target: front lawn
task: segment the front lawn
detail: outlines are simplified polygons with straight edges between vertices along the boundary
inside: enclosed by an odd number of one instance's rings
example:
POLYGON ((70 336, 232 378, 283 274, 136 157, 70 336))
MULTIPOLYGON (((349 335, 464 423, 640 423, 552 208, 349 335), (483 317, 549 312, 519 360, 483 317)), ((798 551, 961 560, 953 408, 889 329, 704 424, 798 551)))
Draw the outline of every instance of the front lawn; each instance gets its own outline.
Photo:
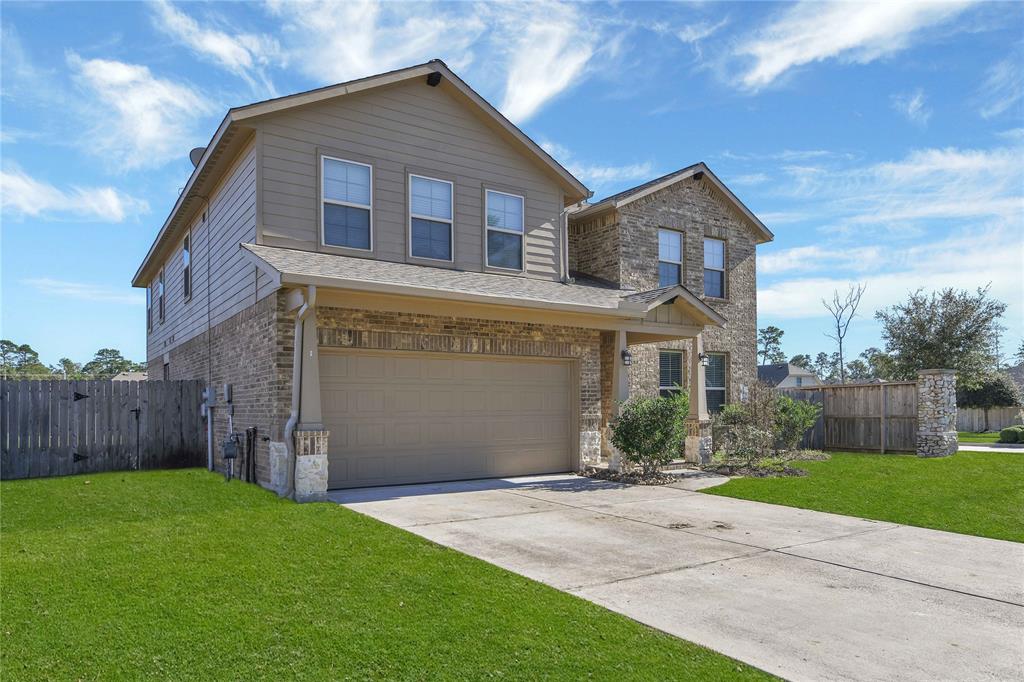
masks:
POLYGON ((981 433, 971 432, 958 432, 958 442, 963 443, 997 443, 999 436, 999 431, 993 432, 985 432, 981 433))
POLYGON ((483 679, 768 679, 764 673, 711 651, 658 632, 592 604, 331 504, 295 505, 260 489, 197 470, 177 470, 0 483, 0 679, 23 679, 483 679))
POLYGON ((706 489, 705 493, 752 500, 994 538, 1024 542, 1024 454, 962 451, 946 458, 921 458, 911 455, 832 453, 831 460, 794 463, 809 472, 805 477, 752 479, 739 478, 717 487, 706 489))

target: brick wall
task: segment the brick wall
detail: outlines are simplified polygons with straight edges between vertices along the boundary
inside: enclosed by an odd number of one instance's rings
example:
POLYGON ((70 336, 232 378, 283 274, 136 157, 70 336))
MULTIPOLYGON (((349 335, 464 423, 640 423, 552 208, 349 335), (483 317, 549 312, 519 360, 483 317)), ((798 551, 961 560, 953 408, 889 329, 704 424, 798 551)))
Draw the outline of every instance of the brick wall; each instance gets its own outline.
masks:
POLYGON ((569 248, 569 268, 571 272, 581 272, 616 284, 620 283, 619 242, 619 234, 617 224, 612 213, 607 213, 584 221, 571 222, 568 230, 569 248))
MULTIPOLYGON (((284 294, 276 294, 267 297, 214 327, 211 332, 205 332, 168 351, 170 379, 210 379, 218 391, 224 383, 232 383, 234 408, 233 423, 235 431, 243 433, 247 427, 257 426, 257 480, 264 484, 269 483, 269 463, 268 444, 261 439, 266 436, 275 441, 283 441, 283 430, 290 411, 293 328, 292 317, 284 313, 284 294)), ((227 413, 219 408, 214 415, 215 465, 221 471, 220 443, 228 433, 227 413)), ((150 376, 162 376, 163 356, 150 361, 150 376)))
POLYGON ((580 385, 579 389, 581 462, 593 461, 600 456, 600 424, 602 413, 601 357, 600 353, 601 339, 599 330, 571 327, 453 317, 334 308, 317 308, 318 339, 320 347, 337 347, 467 353, 498 355, 557 357, 577 359, 579 366, 580 385))

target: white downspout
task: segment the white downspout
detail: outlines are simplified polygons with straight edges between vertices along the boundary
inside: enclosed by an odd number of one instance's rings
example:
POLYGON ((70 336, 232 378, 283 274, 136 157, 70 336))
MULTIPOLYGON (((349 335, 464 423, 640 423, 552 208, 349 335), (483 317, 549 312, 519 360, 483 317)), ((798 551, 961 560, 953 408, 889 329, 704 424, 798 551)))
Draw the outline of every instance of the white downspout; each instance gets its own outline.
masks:
POLYGON ((572 206, 563 208, 560 214, 560 246, 561 256, 560 260, 561 278, 561 283, 570 283, 572 279, 569 273, 569 258, 568 251, 569 247, 568 226, 568 214, 572 206))
POLYGON ((311 312, 315 312, 316 287, 310 284, 307 288, 304 302, 297 312, 294 324, 292 394, 290 415, 285 427, 284 438, 288 455, 286 488, 284 496, 288 498, 294 497, 294 488, 296 461, 296 455, 294 441, 294 432, 298 422, 300 406, 303 347, 303 329, 305 319, 311 312))

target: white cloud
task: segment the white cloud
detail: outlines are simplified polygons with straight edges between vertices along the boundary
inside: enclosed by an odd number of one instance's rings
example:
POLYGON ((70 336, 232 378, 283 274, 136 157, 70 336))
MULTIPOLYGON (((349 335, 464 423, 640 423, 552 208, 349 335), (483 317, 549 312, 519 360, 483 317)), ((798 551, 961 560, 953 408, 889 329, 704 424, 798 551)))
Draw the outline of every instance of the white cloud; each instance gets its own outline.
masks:
POLYGON ((197 92, 186 84, 158 78, 146 66, 105 59, 83 59, 74 53, 69 53, 67 60, 76 81, 93 99, 84 106, 84 115, 93 130, 80 138, 88 151, 106 158, 112 165, 129 169, 156 166, 172 158, 184 157, 190 144, 198 138, 193 129, 199 117, 212 112, 213 106, 197 92))
POLYGON ((637 184, 652 179, 656 174, 653 169, 653 165, 650 161, 620 165, 609 165, 579 162, 566 147, 550 142, 542 142, 541 147, 591 189, 600 195, 605 189, 616 188, 622 183, 627 183, 637 184))
POLYGON ((769 178, 765 173, 758 172, 756 173, 751 173, 738 175, 730 178, 729 184, 738 185, 758 185, 767 182, 769 178))
POLYGON ((158 0, 152 6, 154 13, 154 26, 188 47, 201 57, 212 61, 243 79, 254 89, 259 88, 271 95, 276 94, 274 87, 264 68, 272 61, 280 57, 280 49, 276 41, 268 36, 245 33, 229 33, 200 23, 165 0, 158 0))
POLYGON ((740 85, 745 89, 756 91, 769 85, 795 67, 835 58, 848 63, 867 63, 903 50, 924 30, 954 18, 968 6, 969 2, 942 2, 938 3, 896 2, 855 3, 851 2, 824 3, 805 1, 789 8, 773 22, 736 47, 734 56, 752 62, 740 76, 740 85))
POLYGON ((111 187, 83 187, 73 186, 66 190, 60 189, 51 184, 33 178, 17 167, 12 166, 0 171, 0 207, 4 212, 17 216, 46 217, 62 217, 109 222, 120 222, 133 215, 148 211, 147 203, 124 194, 111 187))
POLYGON ((1024 95, 1024 75, 1020 63, 1020 59, 1024 58, 1024 50, 1018 55, 1001 61, 993 65, 987 70, 985 79, 979 88, 977 98, 980 103, 979 113, 985 119, 993 118, 1007 111, 1019 103, 1024 95))
POLYGON ((126 288, 118 288, 102 285, 45 278, 22 279, 23 284, 33 288, 45 295, 102 303, 109 303, 135 305, 144 305, 144 295, 132 291, 126 288))
POLYGON ((686 43, 696 43, 705 39, 716 33, 728 23, 728 19, 724 18, 718 22, 713 23, 708 21, 700 22, 683 26, 677 33, 679 39, 686 43))
POLYGON ((817 245, 795 247, 783 250, 769 251, 758 255, 757 268, 759 273, 767 275, 785 273, 810 272, 840 268, 848 270, 860 271, 872 269, 883 254, 883 249, 879 246, 849 247, 837 247, 831 249, 817 245))
POLYGON ((925 95, 922 89, 918 88, 912 92, 899 94, 892 96, 891 101, 893 108, 904 116, 912 123, 922 128, 926 126, 932 114, 932 110, 926 106, 925 99, 925 95))

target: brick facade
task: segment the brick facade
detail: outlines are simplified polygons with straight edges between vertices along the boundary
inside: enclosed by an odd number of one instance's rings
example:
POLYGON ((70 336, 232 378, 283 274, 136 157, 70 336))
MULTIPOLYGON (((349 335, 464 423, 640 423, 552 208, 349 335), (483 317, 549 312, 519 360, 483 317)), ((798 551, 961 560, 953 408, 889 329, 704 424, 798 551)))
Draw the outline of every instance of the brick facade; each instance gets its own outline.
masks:
MULTIPOLYGON (((164 357, 168 359, 169 379, 200 379, 210 382, 219 390, 224 383, 233 384, 233 425, 236 432, 243 433, 249 427, 257 427, 257 481, 265 485, 269 483, 269 450, 264 435, 275 441, 283 441, 283 428, 290 412, 293 329, 293 317, 284 312, 284 295, 279 293, 267 297, 212 328, 212 332, 203 332, 150 361, 150 376, 162 376, 164 357)), ((222 471, 219 444, 228 434, 228 418, 223 408, 214 413, 215 466, 222 471)))
MULTIPOLYGON (((729 402, 739 400, 744 387, 756 382, 756 290, 755 235, 737 212, 706 179, 682 181, 621 207, 570 226, 570 244, 576 243, 575 269, 616 283, 625 288, 641 291, 658 288, 658 228, 678 230, 683 236, 683 286, 697 295, 729 321, 724 329, 710 328, 704 332, 704 352, 721 352, 727 355, 727 394, 729 402), (706 236, 726 241, 726 299, 705 298, 703 294, 703 240, 706 236), (608 271, 608 262, 617 262, 617 270, 608 271)), ((656 395, 658 390, 659 349, 683 350, 684 382, 689 365, 686 357, 691 345, 688 340, 631 346, 633 362, 629 372, 630 394, 656 395)))
POLYGON ((322 347, 336 347, 521 356, 558 357, 575 359, 578 365, 579 397, 580 463, 596 461, 600 456, 600 424, 602 416, 601 336, 599 330, 518 322, 335 308, 317 308, 318 343, 322 347))

